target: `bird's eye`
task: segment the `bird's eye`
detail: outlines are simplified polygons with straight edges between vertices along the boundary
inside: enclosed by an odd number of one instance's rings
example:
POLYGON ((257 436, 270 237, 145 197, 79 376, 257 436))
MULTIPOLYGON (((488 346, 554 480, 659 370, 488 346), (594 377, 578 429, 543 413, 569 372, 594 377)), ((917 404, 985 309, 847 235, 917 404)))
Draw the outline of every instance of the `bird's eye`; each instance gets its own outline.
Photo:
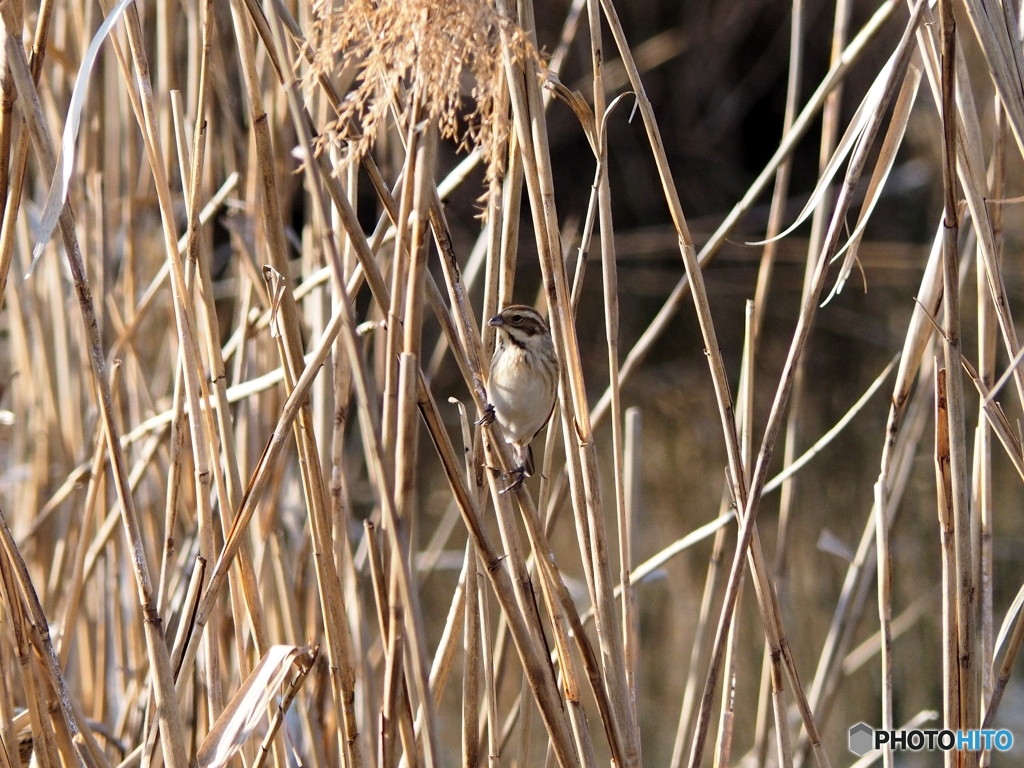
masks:
POLYGON ((514 314, 511 319, 513 323, 520 323, 523 319, 521 315, 517 314, 514 314))

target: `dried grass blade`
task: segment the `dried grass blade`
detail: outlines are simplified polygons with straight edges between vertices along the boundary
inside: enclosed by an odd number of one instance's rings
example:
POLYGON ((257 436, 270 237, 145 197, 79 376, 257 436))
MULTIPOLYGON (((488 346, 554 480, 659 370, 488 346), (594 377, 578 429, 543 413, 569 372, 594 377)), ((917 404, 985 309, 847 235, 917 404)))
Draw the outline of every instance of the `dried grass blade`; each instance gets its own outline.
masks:
POLYGON ((765 484, 764 493, 768 493, 780 487, 784 481, 798 472, 834 439, 856 416, 883 384, 900 358, 902 353, 897 353, 887 366, 876 378, 860 398, 855 402, 841 419, 798 458, 777 475, 765 484))
POLYGON ((989 72, 1006 113, 1020 151, 1024 154, 1024 58, 1017 37, 1015 11, 1012 3, 989 0, 967 0, 965 4, 969 17, 988 65, 989 72))
POLYGON ((270 648, 227 704, 198 750, 196 757, 199 768, 220 768, 228 763, 241 749, 265 715, 267 708, 277 695, 292 666, 307 649, 285 645, 275 645, 270 648))
POLYGON ((715 533, 730 523, 735 519, 735 514, 730 511, 691 532, 635 567, 630 574, 630 584, 637 585, 653 572, 661 567, 674 557, 715 533))
MULTIPOLYGON (((930 613, 934 607, 934 594, 925 594, 919 598, 901 613, 897 618, 892 621, 892 639, 895 640, 917 624, 919 619, 930 613)), ((845 655, 842 666, 843 674, 849 676, 859 669, 881 650, 881 633, 878 632, 864 640, 861 644, 845 655)))
POLYGON ((1015 620, 1024 604, 1024 584, 1022 584, 1008 609, 1002 622, 993 647, 993 656, 998 655, 1007 636, 1009 634, 1015 620))
POLYGON ((841 292, 856 262, 858 249, 868 223, 895 162, 896 156, 902 142, 919 87, 922 75, 921 68, 910 66, 903 85, 897 98, 889 128, 883 141, 874 171, 868 185, 856 226, 847 243, 837 253, 833 261, 845 254, 845 258, 835 285, 824 303, 828 303, 833 297, 841 292))
MULTIPOLYGON (((97 30, 81 62, 72 95, 58 158, 35 237, 36 243, 33 249, 33 258, 27 274, 31 275, 47 241, 56 226, 66 200, 71 177, 74 171, 75 147, 87 93, 88 81, 99 54, 101 46, 117 21, 133 0, 120 0, 97 30)), ((8 30, 16 34, 21 30, 8 30)))
POLYGON ((823 200, 832 182, 846 158, 858 143, 876 111, 884 90, 884 86, 893 65, 893 58, 891 57, 879 73, 860 103, 830 159, 823 169, 807 202, 792 224, 774 237, 764 240, 745 243, 750 246, 760 246, 783 239, 807 220, 823 200))
POLYGON ((1018 474, 1024 479, 1024 452, 1019 438, 1012 428, 1001 406, 989 397, 987 388, 975 369, 964 357, 962 362, 965 369, 973 381, 982 399, 982 406, 989 423, 993 428, 1018 474))

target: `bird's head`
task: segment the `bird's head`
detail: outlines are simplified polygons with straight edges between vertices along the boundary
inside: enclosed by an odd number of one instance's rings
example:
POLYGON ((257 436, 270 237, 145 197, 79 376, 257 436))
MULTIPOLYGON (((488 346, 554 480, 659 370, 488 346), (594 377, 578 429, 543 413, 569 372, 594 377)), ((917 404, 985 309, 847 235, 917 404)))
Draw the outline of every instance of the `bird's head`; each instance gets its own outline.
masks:
POLYGON ((541 314, 531 307, 524 305, 510 305, 489 320, 488 324, 497 328, 499 332, 504 334, 516 341, 526 343, 533 337, 549 334, 548 326, 541 314))

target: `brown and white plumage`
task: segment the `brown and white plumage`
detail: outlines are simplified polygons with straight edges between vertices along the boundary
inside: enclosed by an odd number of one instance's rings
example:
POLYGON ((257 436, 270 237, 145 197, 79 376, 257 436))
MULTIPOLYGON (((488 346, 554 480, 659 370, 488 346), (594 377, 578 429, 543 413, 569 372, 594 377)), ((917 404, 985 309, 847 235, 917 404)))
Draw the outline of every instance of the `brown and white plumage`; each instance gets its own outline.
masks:
POLYGON ((558 382, 558 364, 549 329, 542 316, 534 308, 524 305, 510 305, 488 321, 497 331, 496 347, 491 362, 487 393, 495 415, 514 451, 515 459, 523 475, 530 476, 534 470, 530 442, 548 421, 553 411, 558 382))

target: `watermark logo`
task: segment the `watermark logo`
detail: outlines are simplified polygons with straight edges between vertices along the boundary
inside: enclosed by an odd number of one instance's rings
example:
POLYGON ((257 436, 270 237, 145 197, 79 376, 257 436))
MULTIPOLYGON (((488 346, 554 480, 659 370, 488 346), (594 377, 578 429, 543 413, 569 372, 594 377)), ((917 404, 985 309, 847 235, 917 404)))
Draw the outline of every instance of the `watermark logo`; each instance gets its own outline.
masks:
POLYGON ((1007 751, 1013 746, 1014 736, 1009 730, 1003 729, 997 730, 993 729, 958 731, 932 729, 894 730, 890 731, 876 730, 861 721, 850 728, 848 745, 850 752, 858 756, 862 756, 872 749, 880 749, 886 745, 895 750, 938 750, 943 751, 962 750, 977 751, 986 750, 1007 751))
POLYGON ((849 728, 849 750, 854 754, 858 756, 862 756, 872 749, 873 739, 873 729, 865 723, 861 722, 849 728))

